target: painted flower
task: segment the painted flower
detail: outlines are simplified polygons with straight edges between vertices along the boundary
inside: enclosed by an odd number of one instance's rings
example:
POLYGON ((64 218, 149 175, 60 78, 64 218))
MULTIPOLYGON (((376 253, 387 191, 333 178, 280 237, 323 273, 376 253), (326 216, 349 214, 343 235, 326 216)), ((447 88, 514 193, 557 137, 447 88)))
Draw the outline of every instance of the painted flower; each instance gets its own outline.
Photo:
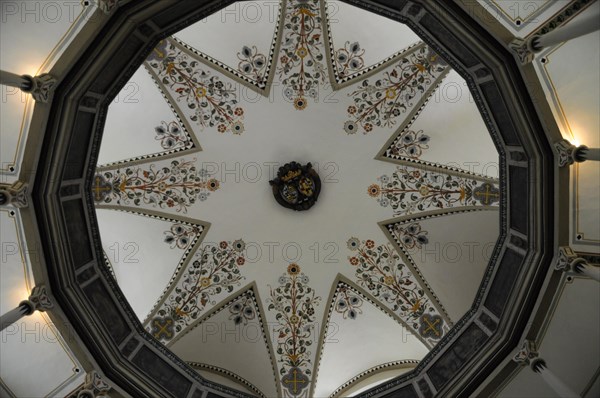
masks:
POLYGON ((147 59, 147 61, 160 60, 164 59, 166 57, 167 53, 167 49, 168 41, 166 40, 161 40, 158 44, 156 48, 151 52, 147 59))
POLYGON ((280 61, 283 65, 284 64, 288 63, 289 60, 287 56, 283 55, 285 56, 280 57, 280 61))
MULTIPOLYGON (((175 64, 172 62, 171 62, 167 64, 167 67, 165 73, 168 75, 172 74, 174 69, 175 69, 175 64)), ((181 88, 177 90, 182 90, 177 92, 181 93, 185 89, 181 88)))
POLYGON ((351 265, 355 266, 359 264, 359 261, 357 257, 350 257, 349 260, 351 265))
POLYGON ((373 130, 373 125, 371 123, 367 123, 363 126, 366 132, 369 132, 373 130))
POLYGON ((384 197, 379 200, 379 202, 380 206, 384 207, 388 207, 390 203, 388 199, 384 197))
POLYGON ((239 107, 237 107, 236 109, 235 107, 234 114, 237 116, 241 116, 245 113, 244 112, 243 108, 239 107))
POLYGON ((368 249, 372 249, 375 245, 374 241, 372 240, 367 240, 365 243, 365 244, 368 249))
POLYGON ((304 47, 300 47, 296 52, 297 55, 301 58, 303 58, 307 56, 308 54, 308 50, 304 47))
POLYGON ((252 66, 250 63, 246 62, 240 64, 240 68, 243 73, 248 74, 252 71, 252 66))
POLYGON ((360 244, 360 242, 358 238, 352 237, 347 242, 347 246, 349 249, 354 251, 357 250, 360 244))
POLYGON ((219 245, 221 249, 226 249, 228 245, 229 244, 225 241, 221 241, 219 245))
POLYGON ((198 199, 201 201, 205 201, 208 197, 208 194, 205 192, 200 192, 198 195, 198 199))
POLYGON ((358 111, 357 110, 356 106, 352 105, 348 107, 347 112, 350 114, 354 114, 358 111))
POLYGON ((397 94, 397 91, 393 88, 388 88, 385 93, 387 99, 392 99, 396 98, 397 94))
POLYGON ((299 97, 294 100, 294 105, 295 109, 299 110, 303 110, 306 108, 307 104, 307 103, 306 99, 302 97, 299 97))
POLYGON ((280 276, 278 280, 279 284, 283 285, 286 284, 287 280, 287 277, 283 276, 280 276))
POLYGON ((222 133, 226 132, 227 128, 228 127, 224 124, 219 124, 217 127, 218 132, 222 133))
POLYGON ((207 181, 207 189, 210 191, 214 191, 218 190, 220 185, 219 181, 213 178, 212 178, 207 181))
POLYGON ((368 187, 368 194, 372 197, 378 197, 381 191, 380 186, 376 184, 373 184, 368 187))
POLYGON ((430 191, 428 187, 429 186, 423 185, 419 188, 419 193, 423 196, 427 196, 430 192, 430 191))
POLYGON ((309 279, 308 276, 304 275, 302 275, 300 279, 300 282, 304 284, 308 284, 309 283, 309 279))
POLYGON ((294 90, 292 88, 286 87, 283 92, 285 97, 291 100, 292 100, 294 95, 294 90))
POLYGON ((243 133, 245 128, 243 123, 239 121, 237 121, 231 125, 231 129, 234 134, 238 135, 243 133))
POLYGON ((288 266, 287 270, 288 274, 293 275, 297 275, 300 271, 300 267, 296 263, 292 263, 288 266))
POLYGON ((245 243, 243 240, 239 239, 233 242, 233 246, 236 251, 241 252, 245 249, 245 243))
POLYGON ((357 126, 355 122, 348 120, 350 121, 346 121, 344 125, 344 131, 348 134, 355 134, 357 130, 357 126))
POLYGON ((381 175, 383 176, 379 177, 379 181, 383 184, 387 184, 389 181, 389 177, 386 175, 381 175))
POLYGON ((290 319, 290 323, 295 324, 297 324, 300 320, 300 318, 296 315, 295 314, 293 315, 288 319, 290 319))
POLYGON ((237 265, 240 266, 244 265, 245 261, 246 260, 242 257, 239 257, 236 261, 237 265))
POLYGON ((196 95, 199 99, 200 98, 206 97, 207 92, 206 88, 202 87, 198 87, 196 90, 196 95))
POLYGON ((209 278, 205 277, 204 277, 200 279, 200 285, 203 287, 207 287, 211 284, 211 280, 209 278))
POLYGON ((384 278, 384 282, 386 285, 390 285, 394 284, 395 281, 393 276, 387 276, 384 278))

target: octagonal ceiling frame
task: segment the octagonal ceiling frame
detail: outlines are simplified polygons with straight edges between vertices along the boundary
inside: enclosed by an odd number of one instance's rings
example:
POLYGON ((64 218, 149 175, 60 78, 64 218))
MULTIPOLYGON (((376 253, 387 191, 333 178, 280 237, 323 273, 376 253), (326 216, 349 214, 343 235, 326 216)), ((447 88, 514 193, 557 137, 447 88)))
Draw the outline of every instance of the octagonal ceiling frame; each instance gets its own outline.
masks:
MULTIPOLYGON (((90 190, 108 105, 130 78, 159 40, 229 5, 234 1, 152 1, 120 1, 116 10, 80 42, 58 61, 53 71, 59 81, 51 104, 36 106, 36 124, 45 134, 32 191, 32 195, 48 279, 54 297, 83 343, 105 374, 125 391, 133 395, 205 398, 216 397, 244 397, 248 395, 205 380, 147 333, 138 321, 114 279, 104 265, 97 222, 90 190)), ((451 2, 397 0, 373 1, 346 0, 351 4, 407 24, 466 79, 500 154, 501 186, 500 237, 473 307, 411 373, 387 382, 362 394, 366 397, 408 397, 467 394, 475 389, 517 345, 542 286, 554 254, 556 211, 557 171, 553 153, 545 129, 539 118, 515 59, 505 47, 482 28, 459 6, 451 2)))

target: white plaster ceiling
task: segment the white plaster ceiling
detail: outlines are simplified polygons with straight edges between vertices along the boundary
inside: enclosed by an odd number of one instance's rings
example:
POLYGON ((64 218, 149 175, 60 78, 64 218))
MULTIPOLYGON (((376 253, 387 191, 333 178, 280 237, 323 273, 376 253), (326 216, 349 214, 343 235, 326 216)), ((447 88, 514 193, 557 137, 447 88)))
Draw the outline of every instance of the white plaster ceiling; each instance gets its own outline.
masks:
MULTIPOLYGON (((32 2, 22 0, 18 1, 0 1, 1 12, 0 21, 0 47, 2 54, 0 58, 0 69, 21 74, 35 75, 48 71, 72 37, 86 21, 84 9, 78 1, 51 2, 32 2)), ((2 106, 0 108, 0 128, 2 132, 0 139, 0 170, 5 180, 16 181, 20 168, 21 158, 27 137, 29 120, 32 112, 33 102, 30 95, 26 94, 15 88, 1 85, 0 92, 2 106)))
MULTIPOLYGON (((573 282, 565 284, 559 292, 560 299, 539 348, 539 356, 545 360, 548 368, 564 383, 574 392, 585 398, 597 397, 600 393, 600 386, 597 381, 600 368, 600 346, 598 338, 598 326, 600 322, 597 304, 600 300, 600 289, 597 282, 589 279, 575 278, 573 282)), ((544 397, 553 398, 559 396, 545 382, 528 367, 524 367, 497 396, 505 398, 544 397)))
POLYGON ((483 6, 488 14, 483 16, 486 20, 492 22, 495 18, 514 34, 519 37, 525 37, 542 26, 548 20, 571 2, 570 0, 533 0, 525 1, 503 0, 477 0, 478 3, 483 6))
MULTIPOLYGON (((0 332, 0 359, 1 381, 8 389, 8 393, 18 397, 36 397, 65 395, 83 382, 84 372, 65 342, 70 336, 62 336, 56 329, 48 317, 39 311, 30 316, 23 318, 0 332)), ((4 314, 18 306, 21 301, 27 298, 34 284, 31 270, 28 264, 28 257, 37 255, 36 249, 25 244, 20 216, 18 212, 6 209, 0 209, 0 234, 2 241, 0 276, 0 313, 4 314)))
MULTIPOLYGON (((592 148, 600 146, 600 77, 598 73, 600 62, 598 55, 600 51, 600 32, 598 31, 545 50, 537 57, 535 64, 550 104, 564 138, 576 145, 586 145, 592 148), (573 65, 577 65, 577 79, 573 79, 573 65)), ((598 253, 600 242, 600 222, 598 208, 600 201, 600 165, 597 161, 575 164, 571 171, 572 183, 571 191, 570 232, 570 243, 577 251, 598 253)), ((588 14, 598 13, 600 3, 595 2, 576 18, 586 18, 588 14)))

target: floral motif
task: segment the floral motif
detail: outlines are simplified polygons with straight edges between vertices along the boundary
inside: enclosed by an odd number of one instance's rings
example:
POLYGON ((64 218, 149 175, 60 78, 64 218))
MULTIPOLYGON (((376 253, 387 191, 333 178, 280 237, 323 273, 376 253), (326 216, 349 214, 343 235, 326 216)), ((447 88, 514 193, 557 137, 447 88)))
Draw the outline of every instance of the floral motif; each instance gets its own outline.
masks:
POLYGON ((390 205, 394 211, 394 215, 404 215, 433 208, 446 208, 460 206, 490 205, 499 200, 499 189, 491 183, 449 175, 399 166, 393 174, 391 179, 385 175, 378 179, 381 184, 373 184, 368 187, 368 195, 377 198, 381 206, 386 207, 390 205))
POLYGON ((352 92, 347 95, 353 97, 354 103, 348 109, 351 125, 346 122, 345 127, 347 133, 350 126, 355 131, 362 127, 364 135, 373 130, 373 126, 384 127, 393 127, 396 123, 398 117, 414 105, 412 101, 418 94, 423 94, 437 80, 447 67, 427 46, 421 45, 402 58, 391 70, 384 73, 382 78, 378 79, 372 84, 367 78, 352 92))
POLYGON ((276 319, 278 323, 275 329, 277 336, 277 347, 276 352, 280 358, 280 372, 282 376, 282 385, 289 391, 292 396, 297 396, 309 386, 311 371, 311 355, 308 350, 313 343, 312 334, 315 324, 315 306, 319 304, 321 298, 315 295, 314 290, 308 285, 309 280, 301 271, 297 264, 289 264, 287 273, 279 278, 279 288, 271 288, 268 300, 268 310, 276 312, 276 319), (293 379, 305 381, 303 382, 293 383, 293 379))
POLYGON ((388 149, 386 155, 393 157, 407 157, 411 159, 419 159, 421 156, 424 150, 429 149, 428 145, 430 138, 428 135, 424 134, 423 130, 415 131, 406 128, 396 139, 392 145, 388 149))
MULTIPOLYGON (((239 286, 243 277, 238 269, 237 260, 244 257, 244 252, 236 250, 229 244, 224 249, 222 244, 218 245, 207 245, 201 248, 196 258, 186 269, 180 280, 157 313, 153 321, 158 318, 171 317, 174 321, 174 333, 180 333, 185 327, 198 318, 208 305, 216 305, 214 297, 220 294, 233 292, 235 286, 239 286)), ((242 312, 243 317, 246 312, 242 312)))
POLYGON ((351 43, 347 41, 344 47, 337 50, 334 55, 334 62, 338 76, 342 78, 354 72, 361 70, 364 66, 364 61, 363 57, 365 50, 361 48, 360 44, 357 42, 351 43))
POLYGON ((237 101, 235 89, 231 83, 224 83, 219 77, 211 75, 210 71, 201 69, 199 62, 169 39, 164 39, 147 59, 147 64, 157 74, 160 82, 171 91, 177 102, 184 102, 191 113, 188 117, 202 127, 211 127, 218 126, 220 132, 223 127, 237 135, 244 131, 239 128, 242 116, 235 113, 237 101), (234 129, 236 125, 238 129, 234 129))
POLYGON ((282 83, 285 87, 284 94, 294 105, 297 110, 304 110, 307 105, 307 98, 317 98, 319 84, 324 83, 327 69, 323 63, 324 57, 324 47, 322 41, 322 31, 320 9, 318 0, 289 0, 287 4, 283 37, 277 71, 282 83))
POLYGON ((437 340, 441 339, 443 332, 443 319, 438 315, 434 315, 424 314, 421 318, 421 325, 419 328, 419 333, 422 337, 437 340))
POLYGON ((355 250, 357 254, 353 258, 357 259, 359 263, 356 267, 355 276, 359 285, 368 289, 372 295, 388 307, 417 332, 422 324, 421 317, 425 314, 438 315, 438 312, 426 295, 424 290, 408 268, 401 260, 396 251, 389 245, 373 245, 372 249, 367 246, 367 241, 363 241, 355 250))
POLYGON ((154 318, 150 325, 151 329, 150 333, 152 334, 154 338, 161 340, 171 340, 174 336, 174 321, 172 317, 167 316, 165 317, 158 317, 154 318))
POLYGON ((162 120, 161 125, 155 127, 155 140, 160 141, 162 148, 166 150, 181 149, 186 149, 191 147, 193 143, 190 137, 175 120, 168 123, 162 120))
POLYGON ((165 243, 169 244, 172 249, 176 247, 183 250, 188 249, 202 231, 199 227, 191 225, 177 223, 173 224, 169 231, 165 231, 165 243))
POLYGON ((429 242, 428 235, 427 231, 422 230, 420 223, 414 222, 407 225, 398 223, 399 224, 394 225, 392 232, 395 236, 397 240, 401 242, 405 249, 411 249, 415 248, 420 249, 429 242))
POLYGON ((216 179, 210 177, 205 169, 197 169, 193 161, 187 161, 181 159, 171 161, 170 166, 156 167, 153 163, 146 169, 134 166, 121 169, 106 171, 96 175, 92 189, 95 201, 98 202, 123 204, 139 206, 143 203, 162 208, 167 207, 186 212, 188 207, 195 203, 197 199, 204 201, 210 193, 218 189, 220 185, 216 179))
POLYGON ((247 325, 249 321, 255 320, 256 316, 253 297, 248 292, 241 297, 229 305, 229 310, 231 314, 229 319, 233 320, 236 325, 242 324, 247 325))
POLYGON ((266 69, 267 63, 265 55, 259 52, 256 46, 248 47, 250 46, 243 46, 241 51, 236 55, 240 61, 238 65, 238 69, 241 73, 250 78, 259 84, 264 84, 266 81, 266 69))
POLYGON ((336 312, 341 313, 344 319, 350 318, 351 319, 356 319, 358 315, 362 313, 361 307, 364 301, 357 295, 350 291, 347 287, 342 285, 341 287, 338 287, 338 292, 334 308, 336 312))
POLYGON ((490 183, 485 183, 473 189, 473 196, 484 205, 492 205, 497 202, 499 202, 500 196, 500 192, 497 187, 490 183))

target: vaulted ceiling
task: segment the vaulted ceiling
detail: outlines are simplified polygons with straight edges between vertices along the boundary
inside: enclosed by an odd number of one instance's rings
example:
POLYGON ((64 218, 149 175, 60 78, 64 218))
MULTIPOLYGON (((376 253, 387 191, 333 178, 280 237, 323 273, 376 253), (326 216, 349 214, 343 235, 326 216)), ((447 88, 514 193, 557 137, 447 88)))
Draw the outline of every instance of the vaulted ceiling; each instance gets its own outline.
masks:
POLYGON ((469 309, 499 233, 498 155, 465 81, 407 27, 343 3, 291 0, 279 4, 237 3, 161 42, 109 107, 93 190, 104 250, 120 286, 146 329, 204 376, 262 396, 328 396, 338 394, 349 380, 370 378, 378 382, 409 371, 469 309), (323 181, 317 205, 304 213, 279 207, 268 184, 279 167, 290 161, 311 162, 323 181))
MULTIPOLYGON (((92 190, 105 260, 143 328, 208 380, 257 396, 352 396, 412 370, 471 307, 499 235, 500 195, 498 153, 465 80, 406 26, 338 1, 289 0, 280 2, 237 3, 162 40, 109 106, 92 190), (311 162, 321 179, 323 188, 315 207, 299 213, 277 205, 269 183, 279 167, 290 161, 311 162)), ((493 1, 499 20, 516 32, 531 30, 558 11, 557 2, 540 2, 535 10, 513 10, 493 1)), ((21 130, 15 120, 3 117, 2 130, 19 130, 23 133, 3 147, 2 160, 20 156, 27 131, 26 117, 21 130)), ((66 380, 60 388, 81 382, 79 366, 69 353, 52 379, 66 380)), ((15 261, 10 280, 3 275, 3 290, 18 298, 9 281, 32 279, 22 261, 15 261)), ((573 97, 567 80, 550 91, 567 105, 573 97)), ((583 216, 572 222, 587 230, 586 239, 593 241, 594 225, 583 216)), ((548 76, 563 76, 558 62, 543 65, 548 76)), ((26 105, 12 101, 10 110, 27 115, 26 105)), ((8 225, 19 214, 6 214, 2 226, 8 225)), ((2 301, 2 313, 14 304, 12 299, 2 301)), ((580 196, 592 204, 596 192, 580 196)), ((18 376, 2 372, 3 380, 16 380, 18 376)), ((21 69, 20 65, 3 64, 2 69, 21 69)), ((578 113, 566 107, 556 107, 569 115, 578 113)))

